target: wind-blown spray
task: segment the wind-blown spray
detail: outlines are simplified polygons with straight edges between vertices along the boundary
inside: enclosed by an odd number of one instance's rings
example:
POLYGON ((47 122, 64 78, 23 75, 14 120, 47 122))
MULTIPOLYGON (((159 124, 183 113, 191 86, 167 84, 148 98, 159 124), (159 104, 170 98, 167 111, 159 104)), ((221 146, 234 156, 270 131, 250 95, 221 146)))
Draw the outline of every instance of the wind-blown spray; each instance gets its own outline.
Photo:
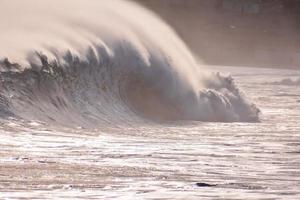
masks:
POLYGON ((207 76, 206 70, 197 63, 187 47, 170 27, 148 10, 130 2, 118 0, 103 1, 91 0, 1 0, 0 15, 1 33, 0 37, 1 93, 0 111, 2 117, 12 116, 27 119, 36 119, 48 122, 92 126, 98 126, 102 124, 131 123, 146 119, 165 120, 234 121, 257 121, 259 111, 256 106, 246 101, 234 84, 231 77, 223 77, 218 74, 207 76))

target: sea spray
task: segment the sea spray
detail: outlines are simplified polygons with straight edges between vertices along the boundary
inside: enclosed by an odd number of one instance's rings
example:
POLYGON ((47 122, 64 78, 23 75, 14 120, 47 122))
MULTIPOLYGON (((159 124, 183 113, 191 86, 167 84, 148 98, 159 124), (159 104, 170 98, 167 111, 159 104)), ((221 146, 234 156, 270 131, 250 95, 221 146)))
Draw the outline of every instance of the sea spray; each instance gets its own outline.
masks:
POLYGON ((10 115, 29 120, 35 119, 52 123, 91 127, 94 126, 137 123, 149 119, 157 122, 179 120, 214 121, 230 122, 235 121, 258 121, 259 111, 255 105, 247 101, 243 94, 239 91, 231 77, 225 77, 219 74, 207 75, 207 70, 198 62, 194 59, 193 55, 172 29, 159 18, 149 11, 131 2, 115 0, 105 1, 63 0, 43 0, 39 1, 31 0, 24 1, 18 0, 2 0, 0 10, 0 24, 2 28, 0 37, 1 95, 3 102, 8 102, 1 107, 2 115, 10 115))

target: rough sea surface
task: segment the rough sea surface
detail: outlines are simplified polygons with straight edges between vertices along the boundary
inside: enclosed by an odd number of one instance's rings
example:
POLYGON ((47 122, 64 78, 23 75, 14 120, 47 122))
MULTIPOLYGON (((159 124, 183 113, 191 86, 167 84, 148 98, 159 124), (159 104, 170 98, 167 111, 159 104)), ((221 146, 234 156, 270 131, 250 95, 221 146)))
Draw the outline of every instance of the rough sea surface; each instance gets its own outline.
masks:
POLYGON ((212 69, 226 73, 231 73, 237 85, 261 110, 260 123, 235 122, 231 123, 209 122, 192 122, 157 123, 140 125, 117 125, 113 128, 101 128, 90 130, 80 127, 76 129, 55 127, 50 124, 37 121, 24 121, 11 118, 1 119, 0 136, 0 199, 136 199, 284 199, 300 199, 300 91, 298 83, 300 71, 252 68, 218 67, 212 69))

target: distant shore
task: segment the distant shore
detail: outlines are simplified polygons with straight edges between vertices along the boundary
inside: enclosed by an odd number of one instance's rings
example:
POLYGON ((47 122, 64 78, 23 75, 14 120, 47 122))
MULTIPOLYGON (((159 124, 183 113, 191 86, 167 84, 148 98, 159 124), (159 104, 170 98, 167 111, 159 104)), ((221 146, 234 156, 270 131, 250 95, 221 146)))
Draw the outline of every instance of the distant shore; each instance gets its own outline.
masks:
POLYGON ((198 56, 207 64, 215 65, 268 67, 300 69, 300 23, 296 20, 300 18, 300 1, 292 0, 287 1, 279 0, 267 0, 263 1, 259 0, 247 1, 225 0, 171 0, 136 0, 156 12, 173 27, 194 52, 198 56))

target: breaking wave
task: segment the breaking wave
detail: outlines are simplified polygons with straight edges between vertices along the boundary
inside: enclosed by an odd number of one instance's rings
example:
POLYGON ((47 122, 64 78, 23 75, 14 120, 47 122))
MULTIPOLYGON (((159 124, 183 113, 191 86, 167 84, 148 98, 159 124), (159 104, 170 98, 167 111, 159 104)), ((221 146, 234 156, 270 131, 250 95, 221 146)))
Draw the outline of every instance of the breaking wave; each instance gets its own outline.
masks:
POLYGON ((282 79, 282 80, 269 83, 266 84, 276 85, 280 85, 293 86, 300 86, 300 78, 297 79, 286 78, 282 79))
POLYGON ((253 104, 247 101, 244 96, 238 89, 231 77, 224 77, 218 73, 210 74, 196 61, 185 45, 177 36, 170 27, 149 11, 131 2, 115 0, 106 1, 88 0, 45 0, 39 1, 3 0, 0 10, 0 25, 3 29, 0 39, 1 75, 0 92, 0 117, 14 117, 29 120, 38 120, 58 124, 82 126, 95 126, 111 124, 130 124, 146 120, 163 121, 187 120, 228 122, 239 121, 245 121, 249 122, 258 121, 259 109, 253 104))

